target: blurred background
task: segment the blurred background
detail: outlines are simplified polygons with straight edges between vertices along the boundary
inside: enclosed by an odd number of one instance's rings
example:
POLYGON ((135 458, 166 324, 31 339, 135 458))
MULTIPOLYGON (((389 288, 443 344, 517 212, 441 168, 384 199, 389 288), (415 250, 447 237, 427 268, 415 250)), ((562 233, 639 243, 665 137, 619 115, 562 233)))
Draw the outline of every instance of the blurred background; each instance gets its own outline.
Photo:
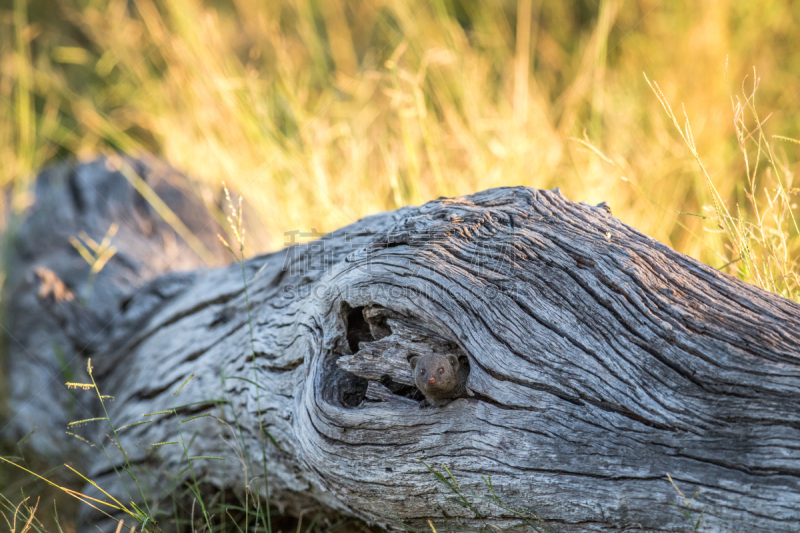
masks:
POLYGON ((559 187, 570 200, 609 203, 615 216, 673 248, 771 290, 795 297, 797 237, 792 179, 797 170, 800 132, 800 3, 787 0, 693 2, 674 0, 469 1, 451 0, 229 0, 4 0, 0 5, 0 173, 2 225, 32 202, 32 177, 40 167, 66 160, 87 160, 104 153, 155 154, 188 176, 210 209, 218 209, 222 181, 246 199, 247 255, 282 247, 286 230, 332 231, 371 213, 499 186, 559 187), (645 77, 657 84, 676 114, 677 128, 645 77), (766 263, 760 267, 740 258, 751 250, 766 263), (761 81, 755 98, 750 98, 755 77, 761 81), (727 208, 731 224, 718 223, 727 208), (686 133, 683 105, 691 127, 686 133))

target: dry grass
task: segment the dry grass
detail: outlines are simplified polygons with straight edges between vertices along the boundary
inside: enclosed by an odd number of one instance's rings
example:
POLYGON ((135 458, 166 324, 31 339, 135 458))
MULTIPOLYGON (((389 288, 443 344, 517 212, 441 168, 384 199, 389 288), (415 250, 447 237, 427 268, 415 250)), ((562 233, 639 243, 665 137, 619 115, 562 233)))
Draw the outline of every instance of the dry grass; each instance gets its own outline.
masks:
POLYGON ((773 277, 796 275, 797 231, 786 224, 794 201, 788 196, 800 146, 771 137, 799 138, 796 109, 800 103, 800 54, 791 43, 800 8, 789 1, 696 3, 647 0, 591 0, 557 3, 528 0, 497 2, 366 0, 356 3, 305 0, 210 2, 194 0, 75 0, 31 2, 16 0, 14 8, 0 12, 0 181, 15 192, 2 209, 20 211, 30 202, 31 171, 70 154, 85 159, 101 151, 154 152, 193 177, 210 206, 219 204, 221 180, 246 197, 263 224, 251 236, 249 253, 280 247, 284 230, 313 228, 329 231, 370 213, 502 185, 559 186, 569 198, 591 202, 609 201, 617 217, 683 252, 763 286, 789 295, 773 277), (771 264, 762 270, 739 258, 744 251, 708 220, 679 213, 714 215, 716 203, 751 224, 763 247, 748 249, 771 264), (758 110, 770 118, 756 136, 740 133, 756 127, 745 95, 743 109, 731 109, 724 64, 731 57, 730 80, 742 80, 755 64, 762 78, 758 110), (701 170, 641 74, 659 82, 665 102, 684 105, 693 125, 693 149, 706 166, 701 170), (739 144, 751 153, 750 168, 743 164, 739 144), (758 145, 763 152, 758 164, 751 160, 758 145), (578 141, 585 134, 597 153, 578 141), (753 209, 749 194, 764 208, 753 209), (768 152, 761 139, 774 143, 768 152))

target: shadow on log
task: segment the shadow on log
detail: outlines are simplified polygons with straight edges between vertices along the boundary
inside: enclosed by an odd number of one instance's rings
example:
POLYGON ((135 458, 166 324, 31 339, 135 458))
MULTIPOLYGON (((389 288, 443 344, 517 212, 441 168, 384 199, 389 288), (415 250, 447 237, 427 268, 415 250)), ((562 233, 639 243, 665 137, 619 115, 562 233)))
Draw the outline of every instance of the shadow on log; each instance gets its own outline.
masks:
MULTIPOLYGON (((447 531, 519 524, 511 509, 535 511, 554 531, 688 530, 683 501, 667 474, 688 498, 699 489, 691 508, 709 531, 795 531, 800 517, 800 305, 744 283, 674 251, 618 221, 605 208, 571 202, 557 191, 503 188, 370 216, 318 239, 223 268, 124 281, 117 275, 98 276, 94 294, 126 294, 92 299, 92 306, 45 296, 37 303, 58 323, 73 352, 91 356, 100 392, 116 396, 109 413, 116 427, 144 420, 142 414, 172 409, 174 399, 181 419, 212 413, 180 425, 194 456, 226 457, 226 461, 196 459, 193 471, 210 487, 244 490, 243 457, 249 457, 252 486, 265 496, 263 472, 268 480, 270 503, 292 513, 331 509, 390 527, 448 522, 447 531), (440 407, 421 408, 408 358, 429 353, 453 354, 469 367, 467 385, 473 394, 440 407), (449 467, 473 508, 453 504, 426 465, 449 467), (262 428, 270 434, 264 458, 260 446, 262 428), (174 397, 174 393, 191 373, 195 378, 174 397), (500 507, 486 486, 489 473, 500 507)), ((175 416, 159 415, 119 433, 124 447, 154 498, 169 493, 187 464, 182 447, 149 444, 180 440, 175 416)), ((32 269, 42 257, 68 288, 80 284, 72 273, 77 258, 66 239, 58 238, 29 247, 24 265, 32 269)), ((37 351, 42 332, 20 315, 38 316, 30 306, 40 286, 18 280, 11 311, 13 334, 37 351)), ((88 460, 90 477, 111 493, 126 494, 109 462, 88 460)), ((50 223, 50 214, 35 207, 17 239, 24 244, 50 223)), ((118 210, 98 212, 97 218, 124 226, 136 195, 130 194, 118 210)), ((140 253, 119 242, 120 253, 110 264, 137 260, 140 253)), ((47 192, 59 202, 71 203, 71 186, 63 185, 47 192)), ((94 177, 97 190, 119 178, 109 172, 94 177)), ((86 213, 68 221, 70 230, 81 230, 86 213)), ((30 281, 30 271, 14 279, 30 281)), ((96 441, 108 430, 97 427, 96 441)))

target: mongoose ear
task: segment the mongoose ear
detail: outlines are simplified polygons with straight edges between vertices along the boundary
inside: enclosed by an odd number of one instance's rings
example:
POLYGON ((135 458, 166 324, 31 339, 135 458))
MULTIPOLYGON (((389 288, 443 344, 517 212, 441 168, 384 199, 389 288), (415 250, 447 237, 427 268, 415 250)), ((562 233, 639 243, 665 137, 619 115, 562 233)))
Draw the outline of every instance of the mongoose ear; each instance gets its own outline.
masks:
POLYGON ((454 368, 458 367, 459 361, 458 363, 458 359, 455 355, 451 354, 447 354, 447 358, 450 363, 454 368))
POLYGON ((412 368, 413 369, 417 368, 416 367, 416 365, 419 359, 419 356, 413 356, 409 361, 412 368))

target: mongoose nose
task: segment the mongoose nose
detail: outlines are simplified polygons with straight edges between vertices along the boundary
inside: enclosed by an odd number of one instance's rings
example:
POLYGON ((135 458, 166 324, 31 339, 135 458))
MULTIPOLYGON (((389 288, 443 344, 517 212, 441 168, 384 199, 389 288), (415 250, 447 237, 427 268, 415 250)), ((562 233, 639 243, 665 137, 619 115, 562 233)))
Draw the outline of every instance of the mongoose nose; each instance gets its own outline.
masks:
POLYGON ((430 384, 434 384, 436 382, 435 378, 431 377, 428 381, 430 384))

